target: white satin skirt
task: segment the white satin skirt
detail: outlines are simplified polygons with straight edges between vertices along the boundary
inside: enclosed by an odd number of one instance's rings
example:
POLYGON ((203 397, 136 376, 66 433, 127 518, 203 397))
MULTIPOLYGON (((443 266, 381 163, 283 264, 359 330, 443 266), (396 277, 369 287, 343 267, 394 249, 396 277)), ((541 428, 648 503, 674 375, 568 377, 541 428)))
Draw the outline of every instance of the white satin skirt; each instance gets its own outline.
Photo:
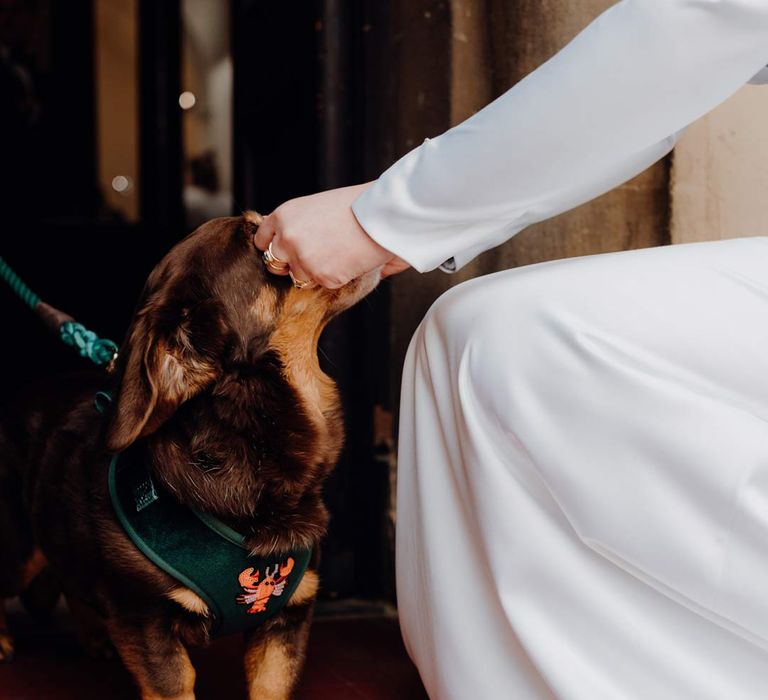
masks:
POLYGON ((399 450, 397 556, 398 599, 404 639, 432 700, 757 700, 768 698, 768 237, 753 237, 588 256, 527 266, 471 280, 449 291, 435 303, 413 338, 404 369, 399 450))

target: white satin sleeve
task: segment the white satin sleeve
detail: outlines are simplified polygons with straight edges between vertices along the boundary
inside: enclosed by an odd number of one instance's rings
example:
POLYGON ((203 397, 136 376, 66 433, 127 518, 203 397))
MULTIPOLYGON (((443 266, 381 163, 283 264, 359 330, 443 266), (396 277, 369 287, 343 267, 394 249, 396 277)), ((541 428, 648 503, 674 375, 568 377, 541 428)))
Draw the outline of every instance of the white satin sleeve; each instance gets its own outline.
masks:
POLYGON ((768 0, 623 0, 602 14, 560 52, 482 110, 440 136, 425 141, 390 167, 352 204, 355 215, 371 237, 423 273, 453 257, 456 270, 480 253, 506 241, 525 227, 572 208, 628 180, 667 153, 682 129, 734 93, 768 63, 768 0))

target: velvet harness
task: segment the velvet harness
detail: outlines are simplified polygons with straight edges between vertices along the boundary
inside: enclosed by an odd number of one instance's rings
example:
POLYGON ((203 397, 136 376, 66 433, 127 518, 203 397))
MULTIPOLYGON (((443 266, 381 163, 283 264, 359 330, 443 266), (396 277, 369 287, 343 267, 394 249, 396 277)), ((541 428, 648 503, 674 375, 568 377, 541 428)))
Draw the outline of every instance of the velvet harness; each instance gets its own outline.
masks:
POLYGON ((108 478, 110 498, 119 522, 138 549, 156 565, 199 596, 206 604, 213 621, 211 636, 218 636, 240 632, 253 628, 280 611, 291 598, 306 571, 312 552, 311 548, 282 553, 268 557, 253 556, 249 553, 243 536, 214 517, 181 504, 153 478, 150 467, 138 450, 130 449, 112 456, 108 478))

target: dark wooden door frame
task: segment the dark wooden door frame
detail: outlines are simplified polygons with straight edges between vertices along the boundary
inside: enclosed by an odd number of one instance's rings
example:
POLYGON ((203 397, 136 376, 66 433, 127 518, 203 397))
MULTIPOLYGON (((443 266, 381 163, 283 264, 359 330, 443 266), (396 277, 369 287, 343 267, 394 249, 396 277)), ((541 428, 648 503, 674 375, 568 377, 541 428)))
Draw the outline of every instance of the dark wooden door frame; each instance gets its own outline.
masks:
MULTIPOLYGON (((288 198, 370 179, 372 167, 365 159, 365 114, 370 112, 365 37, 365 17, 370 3, 345 3, 340 0, 319 0, 314 3, 266 3, 259 0, 232 0, 234 87, 234 169, 236 206, 268 212, 288 198)), ((332 516, 331 530, 324 550, 323 578, 326 593, 337 596, 392 598, 392 541, 389 523, 389 467, 375 459, 373 440, 373 406, 387 402, 387 285, 331 324, 320 342, 324 368, 340 385, 345 406, 347 445, 326 493, 332 516)))
POLYGON ((181 118, 178 100, 181 88, 181 17, 180 0, 139 0, 139 80, 140 210, 143 225, 156 232, 158 243, 164 243, 166 248, 176 242, 184 232, 182 193, 183 176, 181 118))

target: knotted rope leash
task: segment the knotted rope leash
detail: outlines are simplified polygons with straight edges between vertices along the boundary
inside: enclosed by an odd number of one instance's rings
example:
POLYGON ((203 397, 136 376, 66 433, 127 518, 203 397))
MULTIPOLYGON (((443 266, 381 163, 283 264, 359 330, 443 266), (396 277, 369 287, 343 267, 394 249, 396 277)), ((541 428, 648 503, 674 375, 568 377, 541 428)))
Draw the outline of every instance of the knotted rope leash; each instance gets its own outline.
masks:
POLYGON ((11 268, 5 260, 0 256, 0 277, 8 284, 11 289, 32 311, 36 313, 47 326, 57 334, 64 343, 76 349, 81 356, 89 359, 99 366, 107 366, 116 359, 118 352, 118 347, 112 340, 99 338, 97 334, 89 330, 70 316, 42 301, 19 277, 11 268))

